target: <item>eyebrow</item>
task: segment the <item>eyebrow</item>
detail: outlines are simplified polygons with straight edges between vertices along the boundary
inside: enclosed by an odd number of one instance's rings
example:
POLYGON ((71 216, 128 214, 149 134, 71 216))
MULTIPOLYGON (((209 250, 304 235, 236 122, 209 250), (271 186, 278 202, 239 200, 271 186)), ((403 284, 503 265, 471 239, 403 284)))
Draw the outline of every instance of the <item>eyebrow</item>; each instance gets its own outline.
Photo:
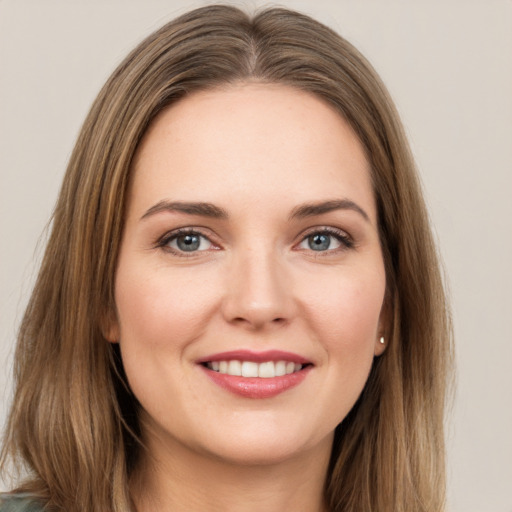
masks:
POLYGON ((362 216, 366 221, 370 222, 368 214, 358 205, 354 202, 348 199, 334 199, 336 200, 331 200, 305 204, 298 206, 291 211, 290 219, 301 219, 313 216, 321 215, 332 211, 341 210, 351 210, 356 212, 362 216))
MULTIPOLYGON (((142 220, 162 212, 178 212, 191 215, 195 215, 218 219, 228 219, 229 215, 225 209, 208 202, 189 202, 162 200, 147 210, 140 219, 142 220)), ((356 212, 362 216, 366 221, 370 221, 368 214, 358 205, 354 202, 348 199, 337 199, 333 200, 323 201, 312 203, 308 203, 295 207, 292 211, 289 217, 290 220, 299 219, 320 215, 338 210, 351 210, 356 212)))
POLYGON ((141 218, 142 220, 161 212, 179 212, 188 214, 220 219, 228 219, 228 213, 223 209, 211 203, 203 202, 187 202, 162 200, 147 210, 141 218))

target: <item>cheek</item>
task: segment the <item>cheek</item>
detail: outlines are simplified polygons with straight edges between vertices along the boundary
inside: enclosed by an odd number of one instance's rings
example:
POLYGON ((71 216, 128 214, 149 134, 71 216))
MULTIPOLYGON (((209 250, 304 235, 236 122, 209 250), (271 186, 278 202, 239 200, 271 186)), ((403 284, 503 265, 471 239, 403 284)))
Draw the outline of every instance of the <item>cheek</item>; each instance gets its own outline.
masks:
POLYGON ((172 349, 198 336, 204 327, 214 308, 214 304, 218 301, 218 286, 207 276, 188 277, 187 272, 174 273, 164 268, 158 268, 148 274, 147 269, 142 279, 135 269, 128 272, 120 265, 116 282, 116 301, 120 331, 121 342, 135 341, 143 349, 148 346, 172 349))
MULTIPOLYGON (((385 280, 382 272, 360 273, 356 271, 324 279, 315 281, 314 292, 304 293, 305 300, 308 304, 308 309, 316 319, 315 323, 325 328, 326 333, 332 332, 333 337, 341 341, 337 333, 344 332, 343 339, 348 342, 353 339, 364 339, 375 334, 378 329, 379 320, 385 291, 385 280)), ((310 285, 309 290, 313 289, 310 285)))
POLYGON ((124 367, 130 387, 143 407, 154 418, 166 418, 169 395, 174 397, 175 407, 179 408, 178 399, 185 394, 193 397, 195 392, 186 376, 190 369, 189 365, 183 364, 187 354, 187 348, 206 331, 218 294, 214 291, 219 288, 207 277, 200 279, 187 277, 187 272, 171 272, 169 268, 161 267, 153 268, 149 265, 139 269, 134 265, 125 265, 121 261, 116 279, 116 302, 120 335, 120 345, 124 367))
POLYGON ((341 378, 347 379, 351 376, 357 379, 357 374, 366 377, 373 360, 374 352, 380 328, 380 317, 385 291, 385 280, 383 268, 370 272, 340 272, 335 278, 317 279, 314 284, 314 288, 308 286, 309 293, 303 292, 303 312, 313 333, 321 343, 332 368, 344 367, 341 378))
POLYGON ((375 352, 375 345, 379 331, 379 323, 385 288, 385 280, 378 273, 365 279, 360 277, 340 279, 337 283, 333 280, 325 283, 324 293, 318 293, 310 296, 309 307, 304 308, 309 312, 308 320, 314 336, 320 341, 323 348, 326 373, 322 386, 323 392, 314 398, 329 416, 325 423, 333 428, 345 418, 356 402, 365 385, 373 363, 375 352))

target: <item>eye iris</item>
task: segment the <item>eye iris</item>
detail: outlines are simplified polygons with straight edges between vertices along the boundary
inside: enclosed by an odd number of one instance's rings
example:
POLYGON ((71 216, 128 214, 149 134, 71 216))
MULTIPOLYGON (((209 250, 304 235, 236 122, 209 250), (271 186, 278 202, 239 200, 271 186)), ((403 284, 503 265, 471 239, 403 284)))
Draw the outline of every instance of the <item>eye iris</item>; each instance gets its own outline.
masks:
POLYGON ((200 236, 192 234, 186 234, 188 235, 183 235, 177 238, 176 241, 178 248, 183 251, 194 251, 198 249, 200 245, 200 236))
POLYGON ((308 244, 311 249, 316 251, 320 251, 327 250, 330 245, 330 235, 320 234, 316 234, 308 237, 308 244))

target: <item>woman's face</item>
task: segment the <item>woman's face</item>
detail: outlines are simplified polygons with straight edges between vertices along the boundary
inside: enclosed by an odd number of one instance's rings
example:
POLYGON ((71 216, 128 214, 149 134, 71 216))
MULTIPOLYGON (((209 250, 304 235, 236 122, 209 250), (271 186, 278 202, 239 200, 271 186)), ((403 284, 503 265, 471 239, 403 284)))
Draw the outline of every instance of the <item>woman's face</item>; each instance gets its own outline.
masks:
POLYGON ((119 342, 129 384, 142 407, 142 423, 147 442, 156 454, 169 450, 217 457, 237 463, 261 463, 285 460, 303 453, 329 452, 335 427, 343 420, 360 395, 374 359, 383 349, 378 340, 384 327, 381 315, 386 283, 368 162, 358 140, 348 125, 333 109, 314 96, 285 86, 250 84, 192 94, 162 113, 151 126, 137 153, 115 284, 117 316, 106 337, 119 342))

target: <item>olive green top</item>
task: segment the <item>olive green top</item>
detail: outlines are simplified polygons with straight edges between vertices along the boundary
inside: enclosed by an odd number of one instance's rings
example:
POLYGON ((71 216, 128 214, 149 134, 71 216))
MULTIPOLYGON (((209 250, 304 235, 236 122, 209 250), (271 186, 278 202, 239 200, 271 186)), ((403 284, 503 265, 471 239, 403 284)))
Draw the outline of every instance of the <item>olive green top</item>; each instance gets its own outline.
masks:
POLYGON ((0 494, 0 512, 44 512, 44 507, 36 499, 25 494, 0 494))

